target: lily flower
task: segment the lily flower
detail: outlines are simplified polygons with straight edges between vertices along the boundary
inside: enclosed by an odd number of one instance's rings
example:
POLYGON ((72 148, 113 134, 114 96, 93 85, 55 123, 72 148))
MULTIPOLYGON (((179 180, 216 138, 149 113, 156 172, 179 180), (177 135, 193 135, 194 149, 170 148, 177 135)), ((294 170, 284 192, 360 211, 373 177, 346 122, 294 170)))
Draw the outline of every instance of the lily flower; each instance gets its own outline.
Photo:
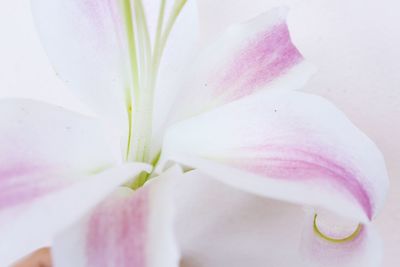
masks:
POLYGON ((231 28, 210 46, 191 57, 196 45, 197 14, 194 1, 170 0, 32 0, 33 13, 42 42, 57 73, 97 113, 97 117, 84 116, 48 104, 27 100, 2 100, 0 104, 1 115, 0 148, 0 237, 0 264, 4 266, 52 240, 52 256, 55 266, 119 266, 151 267, 156 266, 294 266, 351 266, 377 266, 379 262, 379 241, 370 223, 382 207, 388 186, 387 174, 383 158, 377 147, 338 110, 323 98, 295 91, 303 86, 314 70, 292 43, 285 21, 287 9, 278 8, 231 28), (224 227, 216 231, 208 231, 213 227, 224 227))

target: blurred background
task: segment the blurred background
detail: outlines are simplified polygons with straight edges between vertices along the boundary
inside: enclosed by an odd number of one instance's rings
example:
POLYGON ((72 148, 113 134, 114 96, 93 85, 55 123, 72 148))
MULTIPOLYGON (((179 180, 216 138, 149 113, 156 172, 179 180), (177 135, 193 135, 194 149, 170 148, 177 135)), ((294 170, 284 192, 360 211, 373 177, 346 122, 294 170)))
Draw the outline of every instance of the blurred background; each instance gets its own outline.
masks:
MULTIPOLYGON (((285 5, 291 8, 288 21, 294 42, 308 60, 314 63, 320 69, 303 90, 328 98, 347 114, 353 122, 375 141, 385 156, 391 180, 391 187, 386 206, 374 223, 379 229, 385 245, 384 267, 400 267, 400 75, 400 1, 396 0, 220 0, 198 0, 200 15, 201 38, 200 45, 204 45, 215 38, 230 24, 245 20, 275 6, 285 5)), ((29 0, 0 0, 0 97, 22 97, 42 100, 63 106, 73 110, 88 113, 88 109, 68 91, 66 87, 56 76, 48 62, 35 31, 30 11, 29 0)))

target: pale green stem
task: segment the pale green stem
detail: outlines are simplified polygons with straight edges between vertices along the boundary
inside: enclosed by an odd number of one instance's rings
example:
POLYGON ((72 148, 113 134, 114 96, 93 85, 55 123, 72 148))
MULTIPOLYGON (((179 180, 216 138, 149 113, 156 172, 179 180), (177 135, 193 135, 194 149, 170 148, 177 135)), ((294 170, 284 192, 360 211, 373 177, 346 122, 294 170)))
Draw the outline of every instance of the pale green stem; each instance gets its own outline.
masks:
POLYGON ((143 145, 147 143, 146 128, 146 124, 148 124, 145 119, 149 117, 148 113, 149 105, 147 98, 148 85, 150 78, 151 74, 149 71, 152 59, 151 58, 151 47, 149 34, 147 24, 146 18, 144 13, 144 9, 141 0, 134 0, 136 22, 139 38, 138 40, 141 53, 141 60, 140 65, 141 73, 141 82, 140 87, 141 91, 140 98, 137 105, 135 109, 136 116, 134 117, 135 123, 135 128, 137 132, 135 134, 135 160, 145 162, 144 153, 145 147, 143 145))
POLYGON ((172 12, 169 17, 166 27, 164 32, 162 28, 164 18, 165 8, 165 0, 161 0, 160 12, 159 15, 155 40, 153 59, 150 72, 152 73, 152 78, 149 82, 148 91, 148 103, 151 108, 148 109, 150 113, 147 118, 149 119, 150 123, 147 123, 146 131, 146 136, 149 141, 145 143, 143 159, 144 158, 146 162, 150 161, 150 150, 151 148, 149 143, 152 133, 152 123, 151 125, 152 118, 154 95, 160 62, 163 52, 169 36, 178 16, 183 8, 187 0, 177 0, 174 5, 172 12))
POLYGON ((147 137, 147 141, 143 142, 143 145, 140 150, 140 153, 143 153, 143 161, 149 161, 150 141, 152 130, 152 126, 151 124, 152 120, 153 96, 155 88, 155 83, 157 74, 156 74, 158 67, 154 63, 154 59, 160 56, 159 53, 159 48, 161 40, 164 17, 165 12, 166 0, 161 0, 158 18, 154 45, 153 50, 151 63, 148 66, 147 70, 151 77, 151 78, 147 80, 147 89, 146 100, 142 101, 148 106, 148 114, 145 115, 144 118, 148 122, 145 122, 146 127, 143 134, 147 137))
MULTIPOLYGON (((130 62, 132 79, 132 86, 131 90, 133 90, 133 95, 137 103, 139 99, 139 81, 138 68, 137 55, 135 35, 133 24, 131 7, 130 0, 123 0, 123 5, 125 24, 127 35, 128 46, 130 58, 130 62)), ((130 156, 130 152, 132 144, 132 133, 134 126, 132 122, 133 118, 132 113, 132 95, 129 93, 127 93, 127 97, 129 97, 127 105, 128 118, 129 122, 128 142, 126 155, 126 159, 129 160, 130 156)))
MULTIPOLYGON (((151 64, 151 49, 150 38, 147 25, 146 17, 145 17, 143 5, 141 0, 135 0, 134 3, 135 8, 136 22, 139 38, 138 38, 140 49, 141 59, 140 63, 141 67, 141 75, 146 76, 148 75, 147 70, 149 64, 151 64)), ((141 78, 145 81, 141 85, 142 87, 145 86, 147 78, 141 78)))
MULTIPOLYGON (((127 104, 129 123, 129 129, 127 159, 133 156, 135 161, 147 162, 157 164, 159 155, 157 155, 153 161, 150 158, 150 145, 152 134, 152 123, 154 95, 160 62, 169 36, 175 23, 177 18, 185 4, 187 0, 176 0, 173 9, 164 28, 163 28, 166 4, 166 0, 161 1, 154 46, 152 52, 147 24, 143 6, 141 0, 134 0, 135 16, 135 24, 133 20, 132 11, 130 0, 123 0, 126 29, 127 29, 128 46, 130 54, 130 61, 132 72, 132 82, 133 96, 136 104, 132 107, 132 99, 129 89, 127 95, 130 99, 127 104), (138 33, 138 43, 140 54, 140 62, 138 62, 135 35, 135 25, 138 33), (134 155, 131 155, 132 143, 133 142, 134 155), (140 78, 139 75, 139 66, 140 68, 140 78)), ((143 185, 147 181, 149 174, 141 174, 131 185, 132 188, 137 188, 143 185)))
POLYGON ((176 0, 173 8, 172 12, 169 17, 164 31, 161 37, 160 43, 158 44, 158 48, 156 52, 157 53, 154 57, 153 60, 155 60, 154 64, 157 68, 161 59, 164 50, 169 36, 176 21, 180 13, 185 5, 187 1, 188 0, 176 0))
POLYGON ((143 5, 141 0, 137 0, 137 11, 138 17, 140 21, 138 21, 139 27, 141 30, 142 28, 142 35, 144 39, 144 41, 146 45, 146 56, 149 60, 151 57, 151 46, 150 37, 148 29, 147 22, 144 10, 143 5))
POLYGON ((165 8, 166 0, 161 0, 161 2, 158 19, 157 26, 156 34, 155 37, 155 41, 153 49, 153 58, 156 58, 158 55, 158 47, 160 47, 161 38, 162 34, 162 28, 164 20, 165 8))

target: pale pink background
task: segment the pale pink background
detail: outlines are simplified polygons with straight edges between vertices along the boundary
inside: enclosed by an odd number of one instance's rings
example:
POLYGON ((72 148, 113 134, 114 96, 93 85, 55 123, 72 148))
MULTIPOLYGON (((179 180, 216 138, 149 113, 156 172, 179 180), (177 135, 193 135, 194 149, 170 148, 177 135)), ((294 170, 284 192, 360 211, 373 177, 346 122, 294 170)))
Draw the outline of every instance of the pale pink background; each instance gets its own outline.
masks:
MULTIPOLYGON (((294 41, 306 57, 318 66, 319 71, 304 90, 325 96, 347 113, 349 117, 377 143, 385 155, 391 178, 391 189, 386 207, 375 222, 383 236, 385 247, 385 267, 396 267, 400 265, 400 105, 400 1, 395 0, 199 0, 201 13, 202 43, 212 40, 230 23, 241 21, 277 5, 285 4, 292 8, 289 18, 289 24, 294 41)), ((89 112, 65 87, 55 76, 48 62, 35 33, 30 12, 29 0, 0 0, 0 97, 11 96, 20 96, 44 100, 83 112, 89 112)))

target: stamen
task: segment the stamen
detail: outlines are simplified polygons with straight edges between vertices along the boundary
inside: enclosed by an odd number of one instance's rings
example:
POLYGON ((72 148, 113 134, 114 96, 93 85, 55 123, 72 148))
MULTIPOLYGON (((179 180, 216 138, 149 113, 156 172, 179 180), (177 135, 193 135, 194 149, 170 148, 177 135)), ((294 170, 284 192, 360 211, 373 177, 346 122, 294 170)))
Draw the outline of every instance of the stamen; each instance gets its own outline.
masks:
POLYGON ((151 126, 151 121, 152 113, 151 115, 152 99, 152 93, 151 82, 153 74, 152 75, 151 64, 152 60, 151 55, 151 45, 144 8, 141 0, 133 0, 134 4, 136 19, 136 26, 139 36, 138 41, 140 52, 140 79, 140 98, 135 110, 135 121, 134 128, 136 129, 135 140, 135 161, 147 162, 146 153, 146 149, 148 145, 150 132, 151 130, 147 129, 151 126))
POLYGON ((154 39, 155 41, 153 49, 153 53, 154 57, 155 57, 159 56, 157 55, 159 51, 157 51, 160 44, 162 32, 163 25, 164 19, 166 0, 161 0, 160 8, 158 17, 156 34, 154 39))
POLYGON ((322 216, 315 214, 313 224, 314 232, 320 237, 325 240, 335 243, 339 243, 350 242, 357 238, 361 232, 362 228, 363 228, 362 224, 353 222, 340 218, 324 214, 324 216, 322 216))
POLYGON ((132 73, 133 79, 132 78, 133 85, 133 89, 135 98, 138 99, 139 95, 139 81, 138 62, 136 44, 136 39, 134 27, 133 20, 131 5, 130 0, 124 0, 123 5, 124 16, 125 24, 127 35, 128 46, 130 58, 130 64, 132 69, 132 73))
MULTIPOLYGON (((131 71, 131 86, 128 86, 126 94, 127 100, 127 104, 126 104, 128 116, 128 122, 129 126, 128 133, 127 148, 125 156, 128 161, 130 158, 130 153, 132 145, 132 141, 133 125, 132 121, 133 119, 132 112, 132 108, 133 104, 132 97, 137 101, 139 100, 139 85, 138 62, 136 44, 136 38, 134 28, 131 4, 130 0, 124 0, 122 3, 122 7, 124 19, 124 23, 126 28, 127 38, 129 53, 129 60, 131 71), (133 95, 131 94, 131 90, 133 91, 133 95)), ((135 102, 135 107, 137 104, 135 102)))
POLYGON ((154 60, 154 65, 158 67, 162 54, 167 42, 167 40, 178 17, 181 12, 187 1, 188 0, 175 0, 175 2, 171 13, 166 24, 166 26, 162 34, 160 42, 156 48, 155 53, 154 60))
POLYGON ((140 59, 141 70, 140 74, 146 76, 141 80, 145 81, 141 83, 141 89, 147 85, 147 77, 149 71, 148 67, 151 61, 151 45, 146 16, 145 15, 144 8, 141 0, 134 0, 136 24, 139 36, 138 41, 140 49, 141 61, 140 59))
MULTIPOLYGON (((129 128, 128 133, 127 148, 125 156, 128 161, 132 160, 149 163, 152 161, 150 153, 151 149, 151 145, 152 125, 154 94, 159 66, 169 36, 178 17, 188 0, 176 0, 165 22, 166 12, 166 0, 160 0, 160 7, 154 44, 152 44, 150 39, 145 11, 142 0, 122 0, 122 5, 125 28, 126 28, 131 72, 131 80, 126 89, 126 95, 127 101, 126 105, 128 116, 129 128)), ((137 184, 140 186, 146 181, 147 177, 143 175, 137 184)))

